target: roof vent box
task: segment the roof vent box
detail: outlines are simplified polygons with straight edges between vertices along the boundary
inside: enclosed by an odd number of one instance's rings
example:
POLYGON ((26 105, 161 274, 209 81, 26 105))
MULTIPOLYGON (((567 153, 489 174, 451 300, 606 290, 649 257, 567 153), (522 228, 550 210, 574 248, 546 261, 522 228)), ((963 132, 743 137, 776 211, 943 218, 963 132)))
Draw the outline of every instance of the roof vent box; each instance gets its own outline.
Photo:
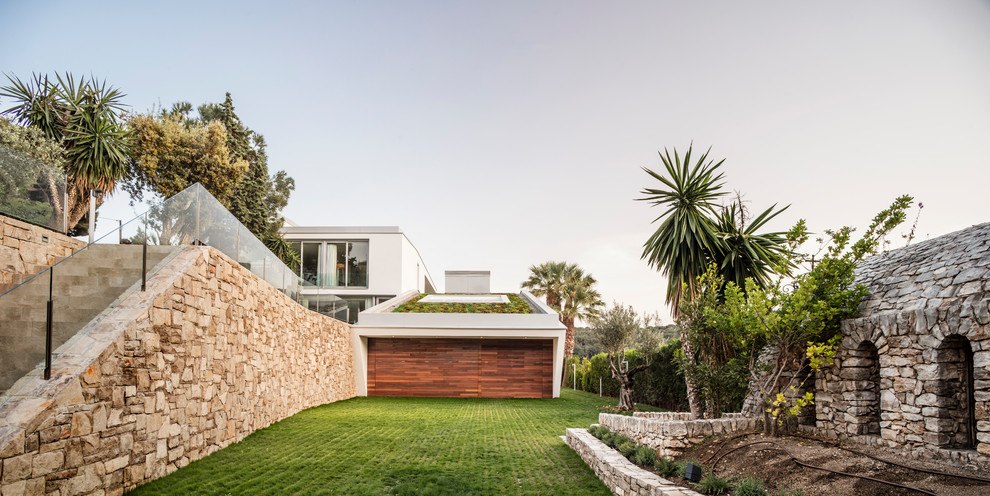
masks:
POLYGON ((455 270, 451 271, 445 271, 445 293, 466 293, 470 294, 483 293, 490 293, 490 271, 480 271, 455 270))

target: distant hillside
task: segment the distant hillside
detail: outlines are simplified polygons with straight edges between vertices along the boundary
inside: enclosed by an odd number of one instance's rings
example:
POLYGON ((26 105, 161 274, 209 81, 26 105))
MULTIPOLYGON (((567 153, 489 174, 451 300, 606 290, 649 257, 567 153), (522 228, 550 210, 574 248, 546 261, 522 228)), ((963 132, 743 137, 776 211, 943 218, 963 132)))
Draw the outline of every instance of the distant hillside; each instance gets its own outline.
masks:
MULTIPOLYGON (((589 358, 603 351, 601 349, 590 328, 583 327, 575 328, 575 348, 574 353, 575 355, 589 358)), ((660 331, 666 341, 677 338, 680 331, 674 323, 660 327, 660 331)), ((638 347, 638 343, 632 347, 634 348, 638 347)))

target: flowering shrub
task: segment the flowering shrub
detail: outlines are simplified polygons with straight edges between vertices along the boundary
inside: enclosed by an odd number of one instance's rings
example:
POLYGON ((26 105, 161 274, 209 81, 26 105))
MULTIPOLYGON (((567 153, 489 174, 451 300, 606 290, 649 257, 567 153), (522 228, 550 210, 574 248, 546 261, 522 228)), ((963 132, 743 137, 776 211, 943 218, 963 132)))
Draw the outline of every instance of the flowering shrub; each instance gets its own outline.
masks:
POLYGON ((630 409, 619 408, 618 406, 606 405, 602 405, 597 409, 602 413, 606 413, 626 415, 631 415, 635 412, 641 411, 639 409, 634 407, 630 409))

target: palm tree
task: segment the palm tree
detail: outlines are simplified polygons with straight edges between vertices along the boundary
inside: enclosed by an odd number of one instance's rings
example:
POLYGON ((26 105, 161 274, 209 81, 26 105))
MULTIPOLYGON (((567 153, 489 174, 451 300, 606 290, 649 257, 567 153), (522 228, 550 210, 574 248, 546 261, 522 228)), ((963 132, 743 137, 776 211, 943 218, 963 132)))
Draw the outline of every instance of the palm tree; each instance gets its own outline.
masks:
POLYGON ((712 260, 718 263, 718 272, 725 283, 732 282, 741 288, 745 288, 745 279, 750 278, 761 288, 766 288, 770 283, 770 274, 775 273, 790 275, 790 270, 794 267, 785 232, 757 233, 755 232, 787 208, 776 209, 776 204, 765 210, 747 224, 743 209, 739 202, 734 202, 730 206, 722 208, 715 220, 716 227, 720 239, 712 260))
POLYGON ((559 320, 566 328, 564 348, 565 359, 573 355, 574 345, 574 328, 576 319, 587 319, 597 314, 599 308, 602 304, 600 295, 594 287, 596 280, 575 264, 553 261, 530 267, 530 277, 522 283, 523 288, 530 289, 535 296, 543 296, 548 306, 559 312, 559 320))
POLYGON ((565 275, 561 291, 563 305, 560 311, 560 320, 566 327, 564 349, 565 359, 572 357, 575 344, 574 328, 576 319, 587 320, 598 315, 600 308, 603 304, 600 293, 593 287, 597 281, 589 274, 585 274, 583 270, 575 264, 568 264, 565 271, 565 275))
POLYGON ((671 307, 672 313, 676 318, 684 286, 692 295, 696 290, 696 280, 711 261, 711 254, 716 250, 720 240, 717 227, 710 217, 716 214, 716 200, 726 193, 721 191, 723 174, 718 172, 718 168, 724 163, 724 159, 716 163, 708 159, 708 150, 700 156, 694 166, 690 167, 692 149, 691 145, 682 160, 675 147, 673 159, 665 148, 660 157, 669 178, 644 167, 644 171, 670 189, 645 188, 641 193, 647 196, 638 199, 651 202, 655 206, 667 208, 654 222, 664 219, 660 226, 644 245, 642 257, 647 260, 650 266, 667 274, 668 282, 666 301, 671 307))
MULTIPOLYGON (((719 273, 724 279, 745 288, 745 278, 751 278, 761 287, 768 285, 771 272, 787 272, 790 268, 784 233, 757 234, 756 231, 788 207, 776 210, 776 204, 760 214, 747 226, 742 204, 738 201, 725 208, 714 202, 726 193, 721 191, 723 174, 718 171, 725 159, 715 163, 708 159, 708 150, 691 166, 692 146, 682 159, 675 148, 673 158, 666 149, 660 156, 667 173, 666 177, 644 167, 646 172, 667 188, 644 188, 642 200, 667 209, 654 222, 662 219, 662 223, 645 244, 642 256, 652 266, 668 276, 667 301, 676 320, 684 303, 698 294, 697 280, 710 264, 715 264, 719 273)), ((692 380, 686 379, 689 402, 693 416, 700 416, 702 406, 697 386, 692 380)), ((682 332, 681 343, 686 358, 693 362, 695 355, 691 343, 682 332)))
POLYGON ((522 287, 530 290, 536 296, 540 296, 544 297, 547 305, 560 312, 561 288, 563 282, 565 269, 567 265, 565 262, 552 262, 552 261, 528 267, 531 273, 528 279, 522 283, 522 287))
MULTIPOLYGON (((48 138, 61 142, 66 151, 66 163, 68 203, 68 229, 76 225, 86 212, 91 190, 99 190, 97 201, 101 203, 105 195, 115 189, 116 183, 124 178, 129 155, 128 132, 121 119, 124 105, 120 101, 125 95, 118 90, 94 78, 81 77, 77 80, 68 72, 64 78, 57 74, 54 82, 46 76, 36 75, 25 83, 15 76, 7 76, 10 85, 0 88, 0 96, 10 97, 16 104, 1 113, 11 115, 18 124, 39 128, 48 138)), ((55 213, 61 217, 61 208, 55 213)))

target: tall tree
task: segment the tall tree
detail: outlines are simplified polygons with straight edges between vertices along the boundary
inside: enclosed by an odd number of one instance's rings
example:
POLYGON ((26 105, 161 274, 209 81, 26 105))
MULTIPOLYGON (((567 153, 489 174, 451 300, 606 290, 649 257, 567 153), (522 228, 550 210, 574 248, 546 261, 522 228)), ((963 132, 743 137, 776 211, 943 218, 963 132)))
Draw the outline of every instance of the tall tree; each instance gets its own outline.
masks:
POLYGON ((227 131, 227 147, 233 161, 245 160, 248 164, 247 169, 239 178, 230 197, 229 209, 246 227, 267 245, 277 247, 282 245, 276 238, 281 238, 280 231, 283 221, 281 210, 288 204, 288 198, 295 186, 294 180, 281 171, 270 177, 265 139, 262 135, 246 127, 236 113, 230 93, 227 93, 223 104, 204 104, 198 108, 200 119, 205 122, 215 121, 221 123, 227 131))
POLYGON ((522 283, 523 287, 532 290, 534 295, 544 297, 547 304, 559 313, 559 320, 566 328, 564 348, 565 358, 572 356, 574 348, 574 328, 576 319, 586 319, 596 315, 602 303, 600 295, 595 288, 596 280, 577 265, 564 262, 547 262, 530 268, 530 277, 522 283))
POLYGON ((137 134, 137 151, 131 164, 131 175, 125 186, 133 198, 140 198, 142 191, 152 191, 163 196, 169 196, 196 182, 200 182, 243 224, 289 266, 298 266, 298 255, 279 233, 284 220, 281 215, 295 186, 294 180, 281 170, 270 177, 264 136, 246 127, 236 113, 231 96, 228 92, 222 104, 208 103, 198 107, 198 116, 191 117, 192 105, 187 102, 179 102, 157 115, 136 116, 129 122, 137 134))
POLYGON ((591 319, 591 328, 601 347, 607 354, 611 376, 620 383, 619 402, 618 408, 626 410, 633 410, 632 394, 635 375, 649 368, 651 360, 662 341, 658 329, 649 317, 641 320, 632 307, 614 304, 591 319), (639 342, 644 362, 631 368, 624 364, 626 350, 630 348, 634 342, 639 342))
POLYGON ((65 176, 63 165, 65 150, 55 141, 45 136, 40 129, 33 127, 24 127, 13 123, 0 116, 0 200, 0 210, 7 214, 58 230, 62 229, 62 215, 53 215, 56 211, 61 212, 62 196, 51 191, 50 186, 64 181, 65 176))
POLYGON ((135 115, 129 119, 128 124, 132 130, 132 158, 129 164, 129 174, 121 186, 133 199, 140 200, 147 191, 161 198, 171 197, 198 181, 223 204, 227 204, 238 178, 248 169, 248 163, 243 160, 231 162, 226 131, 223 125, 217 122, 204 123, 189 120, 182 113, 164 112, 157 115, 151 114, 135 115))
MULTIPOLYGON (((667 149, 660 156, 667 175, 643 168, 649 175, 663 184, 662 188, 643 188, 641 200, 666 209, 654 222, 663 220, 660 226, 646 242, 642 256, 650 266, 667 274, 667 300, 673 317, 678 318, 683 301, 698 294, 698 279, 713 262, 724 280, 744 282, 748 276, 762 287, 769 282, 771 273, 788 267, 783 233, 758 234, 754 232, 784 210, 773 206, 760 214, 747 227, 742 204, 738 202, 725 207, 715 202, 727 193, 722 191, 724 174, 719 171, 725 160, 715 161, 708 159, 709 149, 692 164, 692 145, 682 158, 674 148, 673 158, 667 149)), ((693 416, 701 416, 703 409, 697 384, 686 374, 689 401, 693 416)), ((690 341, 683 335, 681 341, 684 354, 691 364, 696 354, 690 341)))
POLYGON ((3 111, 20 124, 38 128, 49 138, 59 142, 65 150, 65 170, 67 174, 68 226, 75 226, 86 213, 91 190, 101 190, 96 195, 96 202, 101 204, 105 196, 113 192, 117 184, 126 174, 129 150, 128 131, 122 121, 124 106, 121 101, 125 95, 104 81, 83 77, 77 79, 67 72, 64 76, 57 74, 54 81, 47 76, 35 75, 26 82, 15 76, 7 76, 10 84, 0 88, 0 94, 13 100, 15 105, 3 111))
POLYGON ((573 354, 575 343, 574 331, 576 319, 586 320, 597 315, 602 304, 601 296, 595 288, 596 280, 589 274, 585 274, 581 268, 574 264, 570 264, 566 267, 565 275, 561 289, 562 305, 560 313, 560 318, 566 329, 565 338, 565 357, 570 358, 573 354))

